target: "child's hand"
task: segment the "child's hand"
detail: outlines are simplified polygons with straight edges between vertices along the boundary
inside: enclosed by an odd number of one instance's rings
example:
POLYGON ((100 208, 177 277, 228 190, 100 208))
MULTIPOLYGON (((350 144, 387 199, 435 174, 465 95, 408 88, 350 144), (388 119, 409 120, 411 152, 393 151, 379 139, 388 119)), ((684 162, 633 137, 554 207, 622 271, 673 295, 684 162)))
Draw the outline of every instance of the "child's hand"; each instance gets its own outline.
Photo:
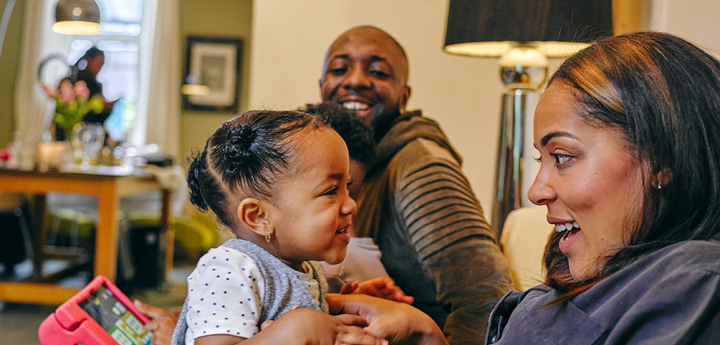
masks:
POLYGON ((354 281, 344 284, 340 291, 340 294, 351 294, 349 293, 363 294, 409 304, 413 304, 414 298, 405 294, 400 288, 395 285, 394 280, 389 277, 380 277, 359 283, 354 281))
POLYGON ((135 307, 141 312, 150 318, 150 322, 143 326, 143 332, 150 330, 153 332, 151 343, 154 345, 170 345, 173 332, 178 320, 180 310, 175 310, 167 311, 159 308, 144 304, 136 299, 134 302, 135 307))

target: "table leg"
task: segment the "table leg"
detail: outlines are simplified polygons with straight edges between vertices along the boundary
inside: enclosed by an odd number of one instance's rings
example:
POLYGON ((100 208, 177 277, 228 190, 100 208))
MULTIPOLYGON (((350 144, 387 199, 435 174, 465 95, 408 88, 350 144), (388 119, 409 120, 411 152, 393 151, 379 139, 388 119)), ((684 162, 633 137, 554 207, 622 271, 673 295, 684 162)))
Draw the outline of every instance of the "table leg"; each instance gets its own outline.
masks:
POLYGON ((47 233, 44 224, 47 211, 47 203, 45 194, 35 194, 33 200, 32 224, 31 225, 32 229, 33 263, 33 276, 38 277, 42 276, 42 269, 44 258, 44 248, 46 241, 47 233))
POLYGON ((173 267, 174 251, 174 231, 171 212, 172 194, 172 190, 162 189, 162 196, 161 224, 165 226, 165 275, 173 267))
POLYGON ((119 207, 119 198, 118 198, 115 184, 111 181, 107 181, 102 185, 98 200, 98 218, 96 232, 94 274, 106 276, 110 281, 115 282, 116 278, 116 266, 117 256, 118 234, 117 214, 119 207))

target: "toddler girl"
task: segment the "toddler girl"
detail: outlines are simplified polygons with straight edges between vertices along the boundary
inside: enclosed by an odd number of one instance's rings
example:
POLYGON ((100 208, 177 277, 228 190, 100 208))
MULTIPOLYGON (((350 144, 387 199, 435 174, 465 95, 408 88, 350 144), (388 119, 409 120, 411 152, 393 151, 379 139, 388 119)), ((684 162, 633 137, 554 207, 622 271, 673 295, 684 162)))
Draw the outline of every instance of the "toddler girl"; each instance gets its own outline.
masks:
MULTIPOLYGON (((230 228, 237 237, 210 251, 200 259, 196 268, 188 278, 188 295, 173 337, 173 344, 233 344, 251 337, 248 341, 280 341, 282 336, 292 332, 273 323, 268 329, 258 333, 259 327, 265 320, 272 320, 297 307, 327 312, 328 307, 325 298, 327 287, 321 266, 313 261, 340 262, 344 259, 349 238, 347 231, 357 204, 348 196, 349 172, 348 151, 341 137, 329 127, 323 118, 292 111, 249 111, 224 123, 209 139, 204 150, 194 158, 188 173, 191 202, 202 210, 212 210, 220 223, 230 228)), ((327 323, 344 342, 375 344, 383 343, 351 324, 363 326, 362 321, 349 315, 336 317, 303 310, 304 318, 294 318, 303 323, 310 317, 327 323)), ((293 340, 303 342, 300 336, 318 337, 327 336, 328 327, 315 323, 313 332, 291 334, 293 340)))

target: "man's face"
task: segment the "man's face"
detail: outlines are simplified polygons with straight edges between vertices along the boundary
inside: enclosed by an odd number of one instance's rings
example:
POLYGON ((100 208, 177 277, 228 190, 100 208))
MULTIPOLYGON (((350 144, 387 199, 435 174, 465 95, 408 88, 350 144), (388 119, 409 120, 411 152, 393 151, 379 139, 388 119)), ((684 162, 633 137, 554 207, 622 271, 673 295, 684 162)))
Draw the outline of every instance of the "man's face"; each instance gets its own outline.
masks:
POLYGON ((373 28, 361 27, 350 30, 339 37, 329 49, 324 64, 323 73, 320 83, 322 100, 336 102, 347 108, 355 110, 358 116, 363 119, 366 124, 372 125, 375 120, 386 114, 394 115, 404 110, 410 94, 410 89, 407 85, 408 71, 407 59, 393 39, 383 32, 373 28))

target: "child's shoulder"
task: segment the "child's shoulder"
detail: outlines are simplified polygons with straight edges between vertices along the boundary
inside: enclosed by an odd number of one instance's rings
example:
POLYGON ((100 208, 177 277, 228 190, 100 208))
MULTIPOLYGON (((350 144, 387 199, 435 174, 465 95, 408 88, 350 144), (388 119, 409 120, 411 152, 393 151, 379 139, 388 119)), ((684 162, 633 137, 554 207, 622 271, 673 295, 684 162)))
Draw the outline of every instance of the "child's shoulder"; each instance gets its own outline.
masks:
POLYGON ((198 262, 197 268, 212 266, 210 267, 219 266, 243 266, 250 265, 257 268, 257 264, 253 256, 248 254, 240 248, 233 246, 226 246, 227 242, 218 247, 210 249, 206 254, 202 256, 198 262))
POLYGON ((263 277, 262 271, 253 256, 249 255, 238 249, 222 245, 211 249, 204 255, 200 259, 188 279, 189 283, 193 279, 198 282, 204 282, 209 278, 213 284, 216 284, 215 279, 231 281, 236 277, 241 279, 254 281, 263 277))

